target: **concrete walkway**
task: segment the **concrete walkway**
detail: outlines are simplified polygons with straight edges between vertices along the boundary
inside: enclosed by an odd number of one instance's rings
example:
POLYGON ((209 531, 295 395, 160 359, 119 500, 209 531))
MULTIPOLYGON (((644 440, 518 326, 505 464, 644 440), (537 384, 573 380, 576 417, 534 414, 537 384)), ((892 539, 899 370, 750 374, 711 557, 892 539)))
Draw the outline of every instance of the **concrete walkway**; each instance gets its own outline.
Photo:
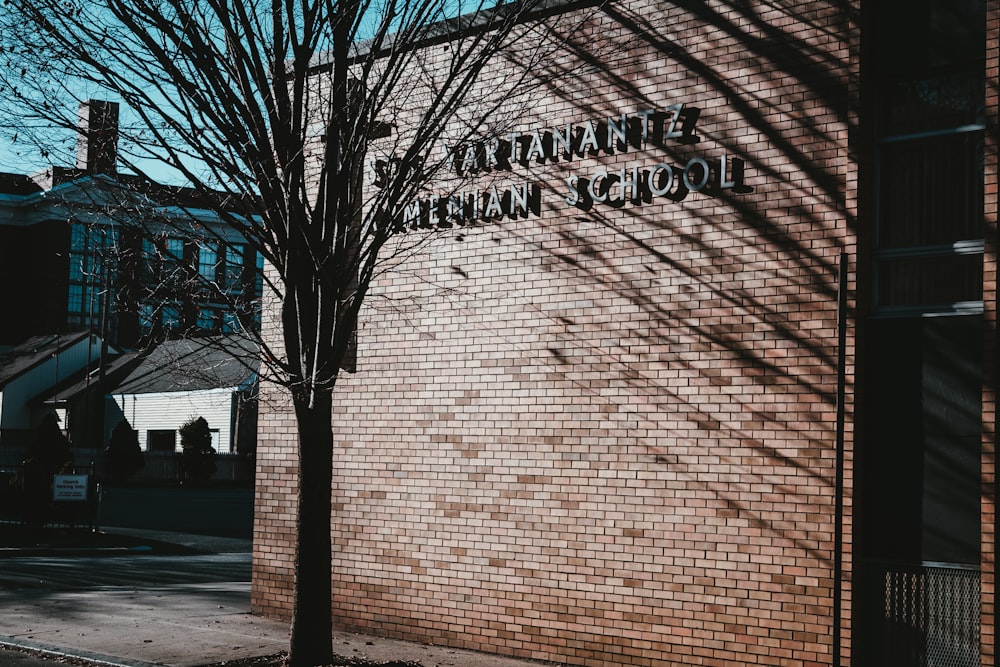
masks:
MULTIPOLYGON (((85 659, 102 665, 192 667, 248 657, 270 655, 287 649, 288 625, 249 614, 250 581, 204 581, 148 583, 140 578, 138 586, 124 574, 127 569, 141 569, 155 555, 44 554, 35 549, 23 556, 8 550, 0 562, 4 580, 0 580, 0 646, 17 647, 43 651, 51 655, 85 659), (103 570, 100 584, 87 586, 60 584, 69 569, 94 566, 95 557, 103 570), (114 585, 115 568, 121 568, 123 585, 114 585), (38 580, 37 572, 43 572, 46 580, 38 580), (27 573, 18 579, 17 568, 27 573)), ((334 637, 334 650, 341 655, 362 657, 377 661, 395 660, 418 661, 427 667, 525 667, 534 663, 465 651, 390 640, 362 635, 338 633, 334 637)), ((197 537, 146 531, 160 543, 187 544, 201 543, 197 537)), ((197 561, 197 556, 159 556, 176 567, 197 561)), ((248 549, 245 553, 213 554, 220 562, 212 566, 225 567, 226 559, 249 559, 248 549)), ((221 541, 215 547, 226 550, 238 542, 221 541)))

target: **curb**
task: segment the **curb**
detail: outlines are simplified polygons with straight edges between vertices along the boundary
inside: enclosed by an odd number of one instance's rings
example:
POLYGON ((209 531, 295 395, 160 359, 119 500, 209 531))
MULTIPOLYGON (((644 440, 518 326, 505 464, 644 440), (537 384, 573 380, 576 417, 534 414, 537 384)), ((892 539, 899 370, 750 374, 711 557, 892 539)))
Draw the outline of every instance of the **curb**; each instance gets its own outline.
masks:
POLYGON ((32 651, 42 654, 47 657, 85 661, 104 667, 164 667, 158 664, 137 660, 125 660, 118 658, 81 650, 69 651, 65 648, 39 642, 24 640, 12 637, 0 636, 0 648, 5 647, 32 651))
POLYGON ((156 553, 156 549, 151 546, 136 546, 132 547, 82 547, 78 548, 72 547, 34 547, 14 548, 8 547, 0 548, 0 558, 25 557, 42 557, 46 556, 61 557, 102 556, 149 554, 156 553))

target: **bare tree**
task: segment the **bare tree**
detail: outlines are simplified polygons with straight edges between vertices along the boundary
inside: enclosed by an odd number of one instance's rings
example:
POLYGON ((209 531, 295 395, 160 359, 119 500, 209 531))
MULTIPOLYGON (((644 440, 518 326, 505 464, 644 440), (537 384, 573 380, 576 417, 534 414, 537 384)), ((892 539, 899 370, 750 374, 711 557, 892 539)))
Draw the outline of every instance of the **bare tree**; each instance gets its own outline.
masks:
MULTIPOLYGON (((199 207, 211 209, 226 226, 235 230, 270 264, 266 292, 280 304, 276 317, 281 337, 260 339, 268 378, 287 389, 297 420, 299 454, 295 596, 290 647, 291 665, 318 665, 331 661, 331 574, 332 392, 354 333, 356 318, 387 241, 403 228, 400 211, 449 163, 441 144, 456 145, 474 134, 496 130, 485 125, 508 100, 505 88, 479 89, 472 105, 469 98, 483 72, 507 47, 518 46, 522 72, 525 45, 546 42, 544 35, 517 38, 533 0, 494 7, 477 0, 470 6, 444 0, 65 0, 2 0, 0 98, 8 99, 8 113, 46 121, 46 127, 75 128, 76 118, 66 111, 66 101, 100 95, 123 103, 122 165, 143 177, 143 160, 155 159, 175 169, 202 197, 199 207), (379 187, 364 186, 366 167, 377 148, 393 168, 381 170, 379 187), (396 113, 406 109, 406 123, 397 122, 396 113), (446 40, 449 48, 423 48, 446 40)), ((538 21, 523 30, 541 31, 538 21)))

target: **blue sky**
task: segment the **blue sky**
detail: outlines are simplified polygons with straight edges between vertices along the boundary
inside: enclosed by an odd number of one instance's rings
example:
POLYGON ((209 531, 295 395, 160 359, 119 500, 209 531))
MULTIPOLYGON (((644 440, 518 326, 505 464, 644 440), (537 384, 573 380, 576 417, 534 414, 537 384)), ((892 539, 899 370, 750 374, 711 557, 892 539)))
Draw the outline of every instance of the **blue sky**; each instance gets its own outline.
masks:
MULTIPOLYGON (((5 126, 0 129, 0 172, 13 173, 34 173, 48 167, 52 160, 62 165, 73 157, 65 152, 70 143, 65 136, 60 139, 53 135, 53 153, 50 161, 43 158, 39 148, 29 136, 31 132, 30 128, 5 126), (12 137, 16 132, 17 141, 11 141, 12 137)), ((70 163, 65 166, 74 166, 70 163)))
MULTIPOLYGON (((0 121, 0 172, 23 174, 33 174, 52 166, 75 167, 75 153, 76 133, 68 130, 54 130, 40 125, 19 127, 14 120, 0 121)), ((441 0, 440 8, 445 16, 452 16, 473 10, 494 6, 494 0, 441 0)), ((100 90, 85 90, 95 85, 81 83, 78 90, 76 85, 70 83, 66 99, 66 113, 75 115, 77 103, 72 97, 77 94, 82 98, 115 100, 115 96, 103 95, 100 90)), ((151 161, 142 161, 141 168, 152 178, 160 182, 172 184, 184 184, 184 179, 180 175, 164 166, 151 161)), ((120 123, 127 128, 129 121, 129 111, 122 105, 120 123)), ((374 30, 374 23, 366 23, 360 32, 364 33, 374 30)), ((382 8, 376 4, 372 7, 373 18, 382 8)))
MULTIPOLYGON (((7 123, 0 125, 0 172, 20 174, 33 174, 44 170, 52 166, 75 167, 76 132, 47 128, 40 125, 18 126, 13 120, 7 123)), ((185 183, 182 178, 163 165, 148 160, 141 162, 143 168, 151 178, 163 183, 178 185, 185 183)), ((127 111, 122 109, 123 120, 127 119, 127 111)), ((70 99, 69 104, 75 106, 76 102, 70 99)))

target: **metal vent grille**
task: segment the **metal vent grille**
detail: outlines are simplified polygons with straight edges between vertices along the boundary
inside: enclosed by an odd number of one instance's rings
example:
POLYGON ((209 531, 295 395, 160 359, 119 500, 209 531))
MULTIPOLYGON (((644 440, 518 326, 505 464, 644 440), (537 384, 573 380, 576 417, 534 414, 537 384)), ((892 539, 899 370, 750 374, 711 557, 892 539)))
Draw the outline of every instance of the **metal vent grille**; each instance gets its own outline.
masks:
POLYGON ((977 667, 980 663, 980 574, 978 569, 936 564, 918 566, 882 566, 879 573, 873 572, 871 582, 881 581, 881 609, 868 609, 863 616, 873 612, 871 619, 880 631, 871 637, 875 655, 865 663, 906 667, 977 667))

